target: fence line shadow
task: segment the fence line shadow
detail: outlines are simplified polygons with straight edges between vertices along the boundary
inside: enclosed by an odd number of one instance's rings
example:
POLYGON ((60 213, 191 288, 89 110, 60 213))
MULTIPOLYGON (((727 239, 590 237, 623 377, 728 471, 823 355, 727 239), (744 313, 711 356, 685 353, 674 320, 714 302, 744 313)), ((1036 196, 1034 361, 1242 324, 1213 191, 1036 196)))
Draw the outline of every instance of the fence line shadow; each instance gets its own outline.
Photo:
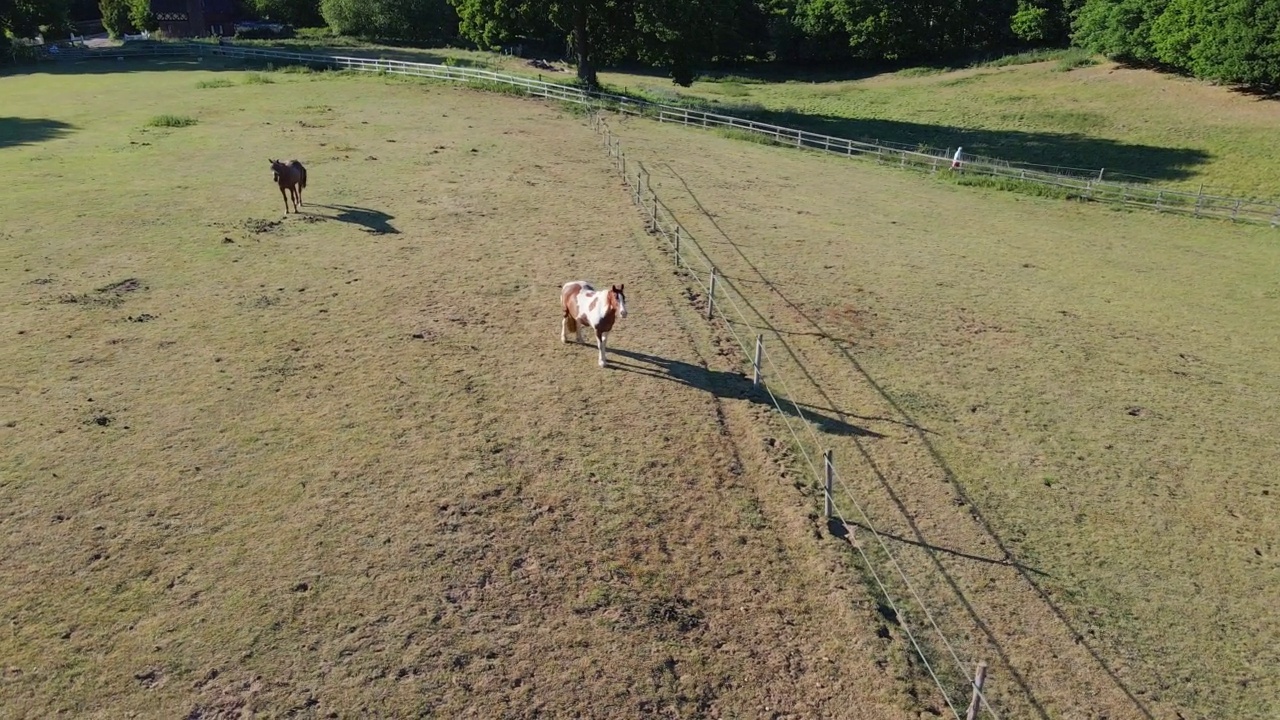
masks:
MULTIPOLYGON (((790 298, 749 258, 703 205, 685 179, 668 164, 662 163, 669 173, 680 182, 698 209, 766 287, 804 320, 818 336, 827 339, 843 358, 876 393, 890 405, 925 448, 928 454, 958 498, 982 530, 995 544, 1009 566, 1013 567, 1067 630, 1074 641, 1083 647, 1114 684, 1128 699, 1143 718, 1154 720, 1151 712, 1050 596, 1035 576, 1045 574, 1017 562, 1013 552, 991 523, 974 504, 953 470, 922 426, 860 363, 845 344, 833 338, 821 324, 790 298)), ((853 441, 864 462, 872 471, 882 488, 887 492, 918 543, 926 552, 935 568, 1000 657, 1020 691, 1043 720, 1048 720, 1049 715, 1023 675, 1016 668, 990 628, 969 601, 956 579, 941 562, 938 549, 928 542, 900 495, 871 455, 862 439, 855 436, 853 441)), ((834 406, 821 384, 804 365, 780 333, 775 332, 776 338, 817 393, 834 406)), ((771 321, 735 287, 727 283, 764 325, 772 329, 771 321)))

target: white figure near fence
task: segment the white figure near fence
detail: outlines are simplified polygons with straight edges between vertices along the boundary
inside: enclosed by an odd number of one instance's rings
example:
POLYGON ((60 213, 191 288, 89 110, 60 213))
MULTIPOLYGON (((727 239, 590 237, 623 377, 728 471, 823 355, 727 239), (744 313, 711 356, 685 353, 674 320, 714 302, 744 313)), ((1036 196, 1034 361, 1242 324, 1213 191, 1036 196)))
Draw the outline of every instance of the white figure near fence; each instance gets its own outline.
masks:
POLYGON ((959 170, 961 167, 962 147, 958 147, 953 157, 951 168, 953 170, 959 170))

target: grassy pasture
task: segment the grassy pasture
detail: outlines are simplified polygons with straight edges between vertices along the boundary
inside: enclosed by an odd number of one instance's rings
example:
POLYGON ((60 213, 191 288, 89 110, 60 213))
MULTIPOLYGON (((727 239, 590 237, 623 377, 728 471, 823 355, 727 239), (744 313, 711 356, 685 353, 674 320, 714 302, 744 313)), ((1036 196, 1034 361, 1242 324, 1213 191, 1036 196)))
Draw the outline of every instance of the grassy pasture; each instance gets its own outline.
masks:
MULTIPOLYGON (((1090 169, 1105 168, 1108 177, 1139 182, 1150 180, 1184 189, 1268 198, 1280 196, 1280 150, 1271 138, 1280 122, 1280 102, 1239 93, 1204 82, 1119 66, 1075 51, 1010 56, 964 68, 911 68, 895 72, 872 71, 801 75, 776 71, 707 74, 688 88, 680 88, 661 75, 619 71, 601 72, 602 83, 663 102, 690 102, 783 125, 844 137, 944 148, 963 146, 970 152, 1014 161, 1090 169)), ((432 62, 450 62, 569 82, 572 73, 550 73, 531 68, 520 57, 447 48, 424 50, 373 45, 349 39, 313 35, 295 41, 252 41, 248 44, 432 62)))
POLYGON ((461 90, 343 76, 255 75, 190 63, 124 64, 1 77, 0 230, 0 618, 0 715, 7 717, 413 717, 757 717, 779 714, 905 718, 938 709, 938 699, 918 677, 900 634, 847 572, 839 542, 816 539, 819 525, 756 429, 762 412, 684 301, 664 259, 653 250, 585 123, 548 105, 461 90), (615 371, 598 370, 591 349, 559 344, 558 285, 578 276, 628 285, 631 315, 613 333, 615 371), (300 157, 310 171, 302 215, 284 216, 267 158, 300 157), (154 126, 159 115, 197 121, 154 126))
POLYGON ((972 654, 992 661, 995 692, 1013 717, 1270 718, 1280 713, 1280 638, 1275 630, 1280 599, 1280 488, 1278 484, 1280 413, 1280 248, 1274 230, 1146 214, 931 183, 915 175, 643 121, 613 120, 630 162, 643 162, 659 195, 672 206, 735 290, 752 326, 737 328, 746 338, 762 331, 794 399, 833 419, 821 441, 833 449, 844 481, 883 531, 903 540, 895 549, 939 614, 972 654))
POLYGON ((645 93, 657 99, 691 99, 713 104, 732 114, 740 107, 778 124, 839 136, 954 149, 962 145, 969 152, 1013 161, 1105 170, 1114 179, 1136 176, 1195 191, 1203 182, 1207 190, 1265 197, 1280 197, 1280 150, 1270 138, 1280 121, 1280 102, 1245 95, 1198 81, 1121 67, 1109 62, 1063 71, 1058 60, 1026 64, 979 67, 927 73, 904 71, 859 77, 763 81, 736 76, 695 82, 691 88, 678 88, 660 78, 606 72, 601 81, 645 93))

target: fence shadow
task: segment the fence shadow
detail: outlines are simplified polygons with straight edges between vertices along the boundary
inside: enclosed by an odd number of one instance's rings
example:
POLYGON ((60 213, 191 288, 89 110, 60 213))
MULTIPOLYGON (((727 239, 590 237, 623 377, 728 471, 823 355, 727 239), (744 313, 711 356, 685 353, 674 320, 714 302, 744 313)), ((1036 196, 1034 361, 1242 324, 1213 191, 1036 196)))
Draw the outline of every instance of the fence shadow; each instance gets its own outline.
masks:
POLYGON ((400 234, 400 231, 389 223, 395 217, 379 210, 346 205, 335 205, 311 204, 306 207, 321 208, 336 211, 336 215, 319 215, 323 217, 340 222, 359 226, 366 232, 370 234, 400 234))
MULTIPOLYGON (((1016 561, 1014 552, 991 522, 972 501, 963 484, 927 432, 909 411, 866 370, 846 344, 831 339, 831 344, 852 370, 889 405, 925 449, 929 457, 982 532, 992 540, 1007 564, 1014 568, 1076 642, 1083 647, 1111 681, 1133 705, 1138 716, 1151 720, 1153 716, 1147 707, 1045 589, 1038 577, 1046 574, 1016 561)), ((1025 678, 1014 665, 992 630, 970 601, 956 578, 941 561, 939 549, 930 544, 901 496, 861 439, 854 436, 853 442, 864 463, 872 472, 910 529, 916 544, 925 549, 932 565, 1001 659, 1019 690, 1041 719, 1047 720, 1049 714, 1025 678)), ((667 163, 664 167, 682 184, 695 206, 767 289, 793 310, 816 335, 829 339, 834 336, 802 307, 791 299, 756 265, 724 230, 697 197, 687 182, 667 163)), ((829 403, 830 398, 780 333, 777 340, 817 392, 829 403)), ((734 292, 766 326, 772 327, 770 320, 734 287, 734 292)))
MULTIPOLYGON (((610 362, 610 367, 623 371, 676 382, 724 398, 746 399, 752 402, 776 407, 765 392, 754 386, 749 378, 740 373, 717 371, 698 365, 638 352, 611 348, 608 354, 627 358, 636 361, 639 365, 619 362, 615 359, 610 362)), ((881 434, 811 409, 806 413, 782 403, 782 409, 793 416, 816 424, 821 431, 834 435, 860 437, 882 438, 881 434)))
POLYGON ((0 148, 11 147, 37 143, 55 139, 64 136, 74 129, 72 125, 60 121, 44 118, 0 117, 0 148))

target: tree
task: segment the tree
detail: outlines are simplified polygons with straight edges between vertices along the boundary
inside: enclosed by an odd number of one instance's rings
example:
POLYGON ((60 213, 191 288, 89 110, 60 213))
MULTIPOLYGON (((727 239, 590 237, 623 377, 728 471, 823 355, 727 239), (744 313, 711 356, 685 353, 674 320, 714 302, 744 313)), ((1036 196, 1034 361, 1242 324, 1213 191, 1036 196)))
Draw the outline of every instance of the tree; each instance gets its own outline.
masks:
POLYGON ((99 0, 99 5, 102 17, 102 23, 111 38, 118 38, 127 33, 131 28, 129 19, 130 9, 129 0, 99 0))
POLYGON ((316 27, 326 24, 320 9, 320 0, 247 0, 245 4, 248 9, 260 18, 289 23, 297 27, 316 27))
POLYGON ((1024 0, 1019 0, 1018 8, 1011 20, 1011 29, 1014 35, 1020 39, 1029 42, 1043 42, 1049 39, 1052 33, 1052 26, 1053 18, 1048 8, 1037 6, 1029 3, 1024 0))
POLYGON ((408 41, 436 41, 454 37, 457 25, 457 16, 446 0, 320 0, 320 13, 331 28, 341 34, 367 38, 408 41))
POLYGON ((7 32, 15 37, 28 38, 40 35, 40 25, 65 26, 69 20, 69 7, 64 0, 0 0, 0 37, 7 32))
POLYGON ((129 24, 133 26, 136 30, 144 30, 150 32, 154 32, 159 28, 159 24, 155 16, 151 11, 150 0, 128 0, 128 16, 129 24))
POLYGON ((1173 0, 1151 27, 1151 40, 1156 58, 1163 63, 1201 78, 1244 85, 1273 87, 1280 83, 1280 0, 1173 0))
POLYGON ((1169 5, 1168 0, 1087 0, 1078 12, 1073 29, 1073 41, 1086 49, 1103 54, 1114 59, 1149 63, 1157 60, 1157 54, 1152 39, 1152 26, 1169 5))
POLYGON ((589 87, 598 87, 597 68, 599 64, 627 60, 643 60, 667 67, 676 83, 687 86, 692 83, 694 65, 712 55, 716 20, 729 16, 739 0, 452 0, 460 20, 459 31, 465 37, 488 49, 497 49, 525 38, 545 38, 555 36, 571 39, 579 80, 589 87))

